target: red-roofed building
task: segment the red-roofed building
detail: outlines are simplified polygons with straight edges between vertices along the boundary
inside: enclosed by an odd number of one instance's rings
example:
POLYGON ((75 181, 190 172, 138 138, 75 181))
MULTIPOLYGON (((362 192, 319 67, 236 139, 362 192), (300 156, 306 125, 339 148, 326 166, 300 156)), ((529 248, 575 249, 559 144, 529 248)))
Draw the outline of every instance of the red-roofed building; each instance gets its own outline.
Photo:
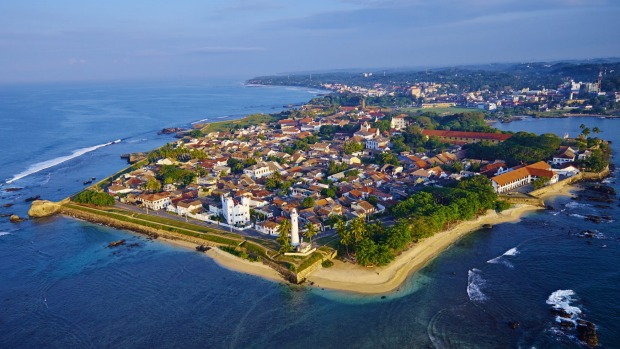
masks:
POLYGON ((501 134, 493 133, 473 132, 457 131, 437 130, 423 130, 422 133, 425 136, 430 137, 434 136, 439 137, 441 141, 453 144, 462 144, 475 143, 483 141, 487 141, 493 143, 500 143, 508 139, 513 135, 509 134, 501 134))

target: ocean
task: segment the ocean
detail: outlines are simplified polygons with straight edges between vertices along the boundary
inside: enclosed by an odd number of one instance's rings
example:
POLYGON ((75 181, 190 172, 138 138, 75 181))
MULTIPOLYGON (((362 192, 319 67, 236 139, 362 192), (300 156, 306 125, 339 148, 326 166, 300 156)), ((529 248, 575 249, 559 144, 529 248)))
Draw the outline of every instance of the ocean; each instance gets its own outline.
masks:
MULTIPOLYGON (((0 220, 0 348, 177 348, 307 348, 581 348, 574 330, 561 330, 552 309, 559 306, 596 325, 601 347, 620 347, 619 303, 620 273, 618 269, 620 242, 618 201, 604 205, 562 197, 550 201, 554 209, 529 214, 517 223, 502 224, 467 235, 385 297, 360 295, 278 283, 224 269, 205 255, 122 231, 60 216, 11 224, 6 216, 0 220), (113 250, 106 247, 109 242, 125 238, 130 244, 113 250), (610 216, 599 224, 584 219, 589 214, 610 216), (594 239, 581 238, 577 234, 586 229, 596 232, 594 239), (518 329, 510 329, 510 321, 519 321, 518 329)), ((162 127, 185 126, 203 119, 218 121, 249 113, 278 111, 287 104, 303 102, 320 92, 306 89, 246 87, 234 80, 201 82, 192 81, 0 86, 0 143, 4 151, 0 153, 0 213, 25 215, 29 206, 23 200, 37 195, 56 201, 82 189, 84 180, 104 177, 126 167, 119 154, 152 149, 173 138, 155 134, 162 127)), ((620 120, 593 118, 531 119, 496 126, 505 130, 578 134, 580 123, 601 128, 601 137, 612 140, 615 152, 620 151, 620 120)), ((608 184, 620 190, 614 178, 608 184)))

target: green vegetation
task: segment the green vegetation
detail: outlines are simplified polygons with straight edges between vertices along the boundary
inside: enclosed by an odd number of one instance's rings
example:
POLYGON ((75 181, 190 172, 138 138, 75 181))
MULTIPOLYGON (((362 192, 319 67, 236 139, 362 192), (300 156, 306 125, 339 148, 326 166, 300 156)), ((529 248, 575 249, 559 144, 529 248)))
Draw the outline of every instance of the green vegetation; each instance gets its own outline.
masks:
POLYGON ((508 202, 500 200, 497 200, 496 204, 495 209, 497 212, 501 212, 510 208, 512 205, 508 202))
POLYGON ((318 252, 314 252, 307 258, 296 268, 297 272, 300 272, 313 265, 318 261, 323 259, 323 255, 318 252))
POLYGON ((331 260, 327 259, 328 260, 324 260, 321 264, 323 268, 329 268, 333 266, 334 264, 335 263, 331 260))
POLYGON ((305 209, 305 208, 309 208, 314 207, 315 203, 315 199, 312 197, 306 197, 302 202, 301 207, 305 209))
POLYGON ((288 252, 292 250, 292 246, 290 245, 289 234, 291 227, 291 221, 285 218, 281 222, 278 228, 278 232, 279 234, 277 239, 276 239, 280 246, 279 252, 283 253, 288 252))
POLYGON ((309 239, 310 243, 312 242, 312 238, 318 234, 318 231, 314 224, 313 224, 310 222, 308 222, 305 226, 306 231, 305 231, 303 235, 308 239, 309 239))
POLYGON ((158 176, 160 180, 162 180, 164 184, 182 183, 180 184, 187 185, 193 182, 194 178, 196 177, 196 173, 192 171, 188 170, 182 169, 174 165, 163 165, 158 172, 158 176))
POLYGON ((348 165, 344 163, 337 163, 333 161, 330 161, 328 165, 327 171, 326 174, 328 176, 345 171, 348 167, 348 165))
POLYGON ((444 229, 449 225, 462 220, 469 220, 489 209, 505 209, 504 204, 498 204, 497 197, 493 190, 489 180, 483 176, 474 176, 461 181, 453 187, 433 188, 415 194, 392 208, 392 215, 398 219, 397 224, 392 227, 387 228, 378 223, 366 223, 363 218, 356 218, 347 226, 341 221, 336 224, 336 230, 340 239, 340 248, 348 255, 354 254, 358 263, 362 265, 384 265, 393 260, 395 255, 406 248, 408 244, 430 236, 444 229))
POLYGON ((476 143, 465 146, 468 151, 468 157, 476 159, 482 159, 492 161, 496 159, 504 159, 508 166, 513 166, 523 163, 530 164, 541 160, 550 158, 558 148, 562 141, 557 135, 548 133, 539 136, 533 133, 519 132, 507 140, 497 145, 487 142, 476 143))
POLYGON ((609 164, 611 156, 611 148, 607 145, 600 148, 602 149, 597 149, 593 150, 591 155, 587 158, 585 160, 579 161, 579 164, 589 171, 595 172, 599 172, 605 169, 609 164))
POLYGON ((357 152, 361 152, 364 148, 364 145, 361 143, 353 141, 349 141, 344 143, 343 147, 346 154, 352 154, 357 152))
POLYGON ((89 204, 99 206, 112 206, 116 203, 114 197, 104 192, 99 192, 91 190, 85 190, 77 195, 73 200, 74 202, 82 204, 89 204))
POLYGON ((200 130, 205 134, 212 132, 224 132, 236 129, 241 129, 250 126, 265 123, 275 122, 282 118, 283 118, 282 113, 278 114, 251 114, 241 119, 237 120, 226 121, 210 123, 205 126, 200 130))
POLYGON ((549 183, 550 179, 546 177, 541 177, 536 179, 532 182, 534 190, 539 189, 540 189, 547 185, 549 183))

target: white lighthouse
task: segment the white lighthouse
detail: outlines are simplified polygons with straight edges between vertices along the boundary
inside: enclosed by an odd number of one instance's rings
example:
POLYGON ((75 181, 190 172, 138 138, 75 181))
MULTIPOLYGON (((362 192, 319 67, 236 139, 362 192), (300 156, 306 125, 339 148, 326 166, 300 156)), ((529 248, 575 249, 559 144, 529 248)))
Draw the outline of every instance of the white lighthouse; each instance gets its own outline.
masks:
POLYGON ((290 216, 291 220, 291 246, 295 247, 299 246, 300 242, 298 223, 298 215, 296 209, 292 209, 290 216))

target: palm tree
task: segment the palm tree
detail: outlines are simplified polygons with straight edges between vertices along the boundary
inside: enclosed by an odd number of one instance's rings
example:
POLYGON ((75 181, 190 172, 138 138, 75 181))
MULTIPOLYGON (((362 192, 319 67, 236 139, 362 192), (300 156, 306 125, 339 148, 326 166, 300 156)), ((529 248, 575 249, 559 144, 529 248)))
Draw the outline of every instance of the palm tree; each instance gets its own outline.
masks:
POLYGON ((315 225, 310 222, 308 222, 305 226, 306 230, 304 233, 304 237, 308 238, 310 242, 311 244, 312 242, 312 237, 316 236, 318 234, 318 230, 316 229, 315 225))
POLYGON ((280 252, 286 252, 290 251, 290 247, 289 233, 291 229, 291 224, 290 220, 286 219, 283 219, 278 228, 278 231, 279 235, 277 239, 277 241, 280 245, 280 252))
POLYGON ((348 246, 351 244, 352 236, 344 221, 340 220, 336 223, 336 232, 339 236, 340 238, 340 242, 339 240, 340 245, 344 246, 347 252, 347 256, 349 253, 348 246))
POLYGON ((601 130, 597 127, 594 127, 592 130, 593 133, 598 134, 600 131, 601 130))
POLYGON ((583 130, 585 128, 586 128, 585 124, 582 124, 578 127, 581 127, 579 128, 583 130))
POLYGON ((586 137, 588 137, 588 136, 590 133, 591 132, 589 128, 585 127, 587 128, 585 128, 582 130, 582 134, 586 137))

